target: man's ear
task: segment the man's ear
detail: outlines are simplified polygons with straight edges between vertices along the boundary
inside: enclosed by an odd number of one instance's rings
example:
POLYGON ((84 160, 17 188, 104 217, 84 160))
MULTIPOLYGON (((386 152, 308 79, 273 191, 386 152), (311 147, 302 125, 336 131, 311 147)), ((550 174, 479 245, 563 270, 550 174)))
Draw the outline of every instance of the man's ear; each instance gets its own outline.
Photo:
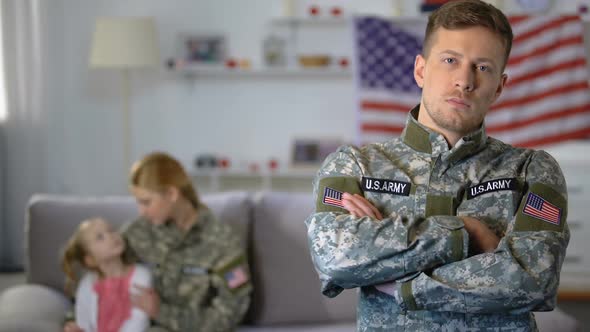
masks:
POLYGON ((420 88, 423 88, 424 80, 424 71, 426 60, 421 54, 418 54, 415 59, 414 70, 414 77, 417 84, 420 88))
POLYGON ((507 74, 503 73, 500 81, 498 85, 497 89, 495 93, 494 100, 495 101, 499 98, 507 82, 508 78, 507 74))

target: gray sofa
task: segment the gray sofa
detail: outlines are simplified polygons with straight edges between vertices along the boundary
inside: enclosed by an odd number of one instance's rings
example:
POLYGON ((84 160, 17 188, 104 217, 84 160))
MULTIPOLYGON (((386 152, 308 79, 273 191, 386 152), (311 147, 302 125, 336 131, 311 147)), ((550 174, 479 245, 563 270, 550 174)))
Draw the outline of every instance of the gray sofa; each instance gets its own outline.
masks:
MULTIPOLYGON (((228 192, 204 195, 203 199, 222 222, 229 223, 244 235, 243 239, 249 250, 254 288, 252 305, 244 322, 237 331, 244 332, 286 331, 332 332, 355 331, 356 291, 348 290, 333 300, 320 295, 320 284, 313 268, 308 250, 304 221, 313 209, 313 201, 309 194, 297 193, 263 192, 259 193, 228 192)), ((137 215, 135 201, 130 197, 81 197, 50 195, 36 195, 31 198, 26 217, 26 266, 27 284, 8 289, 0 295, 0 332, 42 332, 61 331, 62 315, 71 305, 62 293, 64 277, 60 271, 58 259, 61 247, 80 221, 91 216, 102 216, 119 225, 137 215)), ((572 318, 557 310, 550 313, 537 313, 537 320, 541 331, 576 331, 576 322, 572 318)))

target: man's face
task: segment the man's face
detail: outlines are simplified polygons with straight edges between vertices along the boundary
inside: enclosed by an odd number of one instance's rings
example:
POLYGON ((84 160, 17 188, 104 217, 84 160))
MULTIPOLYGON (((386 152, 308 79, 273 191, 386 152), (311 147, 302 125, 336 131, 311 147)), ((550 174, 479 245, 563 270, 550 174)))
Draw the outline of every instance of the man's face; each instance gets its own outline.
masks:
POLYGON ((453 144, 461 137, 479 128, 491 104, 499 97, 506 82, 507 77, 502 72, 505 48, 500 38, 486 28, 480 27, 472 27, 458 30, 437 29, 433 36, 430 49, 426 57, 420 55, 416 57, 414 73, 417 84, 423 88, 420 110, 418 119, 420 123, 444 135, 453 144))

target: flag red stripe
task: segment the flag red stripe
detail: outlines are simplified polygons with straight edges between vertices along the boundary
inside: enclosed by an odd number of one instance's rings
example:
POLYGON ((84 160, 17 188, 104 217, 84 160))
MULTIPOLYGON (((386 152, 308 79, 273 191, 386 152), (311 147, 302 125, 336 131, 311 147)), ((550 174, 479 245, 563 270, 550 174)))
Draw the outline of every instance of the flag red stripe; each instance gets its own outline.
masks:
POLYGON ((525 208, 524 212, 529 214, 533 216, 546 221, 549 222, 557 224, 559 220, 559 218, 555 216, 547 216, 540 213, 536 210, 531 208, 530 210, 527 206, 527 208, 525 208))
POLYGON ((404 127, 397 126, 393 125, 378 124, 370 123, 363 123, 361 127, 362 131, 369 132, 379 132, 388 133, 399 134, 403 131, 404 127))
POLYGON ((527 212, 535 215, 540 216, 547 219, 553 220, 557 220, 557 218, 559 214, 552 214, 546 213, 542 210, 538 210, 532 207, 528 206, 525 207, 525 212, 527 212))
POLYGON ((537 146, 560 142, 572 139, 584 138, 590 136, 590 127, 580 129, 568 132, 567 133, 548 136, 545 136, 541 138, 537 138, 519 142, 511 143, 514 145, 520 147, 529 148, 537 146))
POLYGON ((520 120, 509 123, 496 125, 492 126, 486 127, 486 130, 491 133, 505 131, 523 127, 530 125, 534 123, 542 122, 550 120, 559 118, 563 118, 574 115, 582 113, 590 112, 590 104, 586 104, 578 107, 574 107, 566 109, 562 109, 555 111, 539 115, 539 116, 528 118, 524 120, 520 120))
POLYGON ((508 17, 510 24, 513 26, 519 23, 528 19, 530 17, 526 15, 518 15, 516 16, 512 16, 508 17))
POLYGON ((361 109, 364 111, 368 110, 375 111, 392 112, 390 111, 407 113, 409 109, 410 109, 415 105, 409 105, 401 104, 390 102, 379 102, 363 100, 361 103, 361 109))
POLYGON ((578 67, 582 67, 586 71, 586 58, 579 58, 570 61, 561 63, 541 70, 529 73, 525 75, 508 80, 507 87, 509 87, 527 81, 539 78, 561 70, 570 69, 578 67))
POLYGON ((551 89, 537 94, 529 95, 525 97, 509 100, 504 101, 494 105, 490 111, 492 112, 497 111, 503 108, 518 106, 522 106, 531 102, 537 102, 542 99, 563 94, 564 93, 569 93, 574 92, 578 90, 584 90, 590 87, 588 81, 584 81, 582 82, 574 83, 551 89))
POLYGON ((535 49, 528 53, 523 54, 519 56, 510 57, 507 65, 515 65, 527 60, 531 57, 543 55, 550 52, 568 45, 574 45, 583 44, 584 40, 583 40, 582 36, 573 36, 573 37, 562 39, 557 40, 553 43, 549 45, 535 49))
POLYGON ((528 39, 535 37, 543 32, 551 29, 558 28, 562 25, 566 23, 579 20, 578 16, 574 16, 570 15, 571 16, 562 16, 555 19, 549 22, 534 29, 518 35, 513 38, 513 44, 520 43, 528 39))

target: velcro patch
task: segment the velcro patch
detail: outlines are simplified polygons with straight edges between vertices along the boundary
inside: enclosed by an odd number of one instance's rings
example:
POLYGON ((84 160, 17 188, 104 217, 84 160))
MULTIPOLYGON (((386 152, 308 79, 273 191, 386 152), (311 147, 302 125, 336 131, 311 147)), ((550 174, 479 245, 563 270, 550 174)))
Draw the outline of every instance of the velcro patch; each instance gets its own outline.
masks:
POLYGON ((229 289, 235 289, 245 284, 249 281, 249 275, 247 267, 244 263, 234 267, 228 271, 225 272, 223 276, 226 282, 229 289))
POLYGON ((362 177, 362 187, 363 191, 385 193, 404 196, 409 196, 411 189, 411 184, 408 182, 386 179, 382 179, 366 177, 362 177))
POLYGON ((565 226, 567 218, 567 202, 565 197, 551 187, 540 183, 533 183, 521 201, 516 217, 514 231, 555 231, 562 232, 565 226))
POLYGON ((342 194, 345 193, 362 195, 362 192, 359 186, 359 183, 357 178, 349 176, 336 176, 332 177, 326 177, 319 180, 317 192, 315 211, 318 212, 340 212, 347 213, 348 211, 342 207, 342 194))
POLYGON ((527 197, 526 202, 523 208, 522 212, 525 214, 544 221, 550 223, 554 225, 560 225, 562 210, 558 207, 548 202, 540 196, 530 192, 527 197))
POLYGON ((483 182, 473 186, 468 189, 467 196, 468 200, 487 193, 492 192, 504 190, 517 190, 517 178, 502 178, 483 182))
POLYGON ((325 187, 322 202, 323 204, 328 205, 334 206, 342 208, 344 207, 342 203, 342 192, 336 190, 329 187, 325 187))
POLYGON ((182 272, 187 275, 204 275, 209 273, 209 270, 205 268, 194 266, 183 266, 182 268, 182 272))

